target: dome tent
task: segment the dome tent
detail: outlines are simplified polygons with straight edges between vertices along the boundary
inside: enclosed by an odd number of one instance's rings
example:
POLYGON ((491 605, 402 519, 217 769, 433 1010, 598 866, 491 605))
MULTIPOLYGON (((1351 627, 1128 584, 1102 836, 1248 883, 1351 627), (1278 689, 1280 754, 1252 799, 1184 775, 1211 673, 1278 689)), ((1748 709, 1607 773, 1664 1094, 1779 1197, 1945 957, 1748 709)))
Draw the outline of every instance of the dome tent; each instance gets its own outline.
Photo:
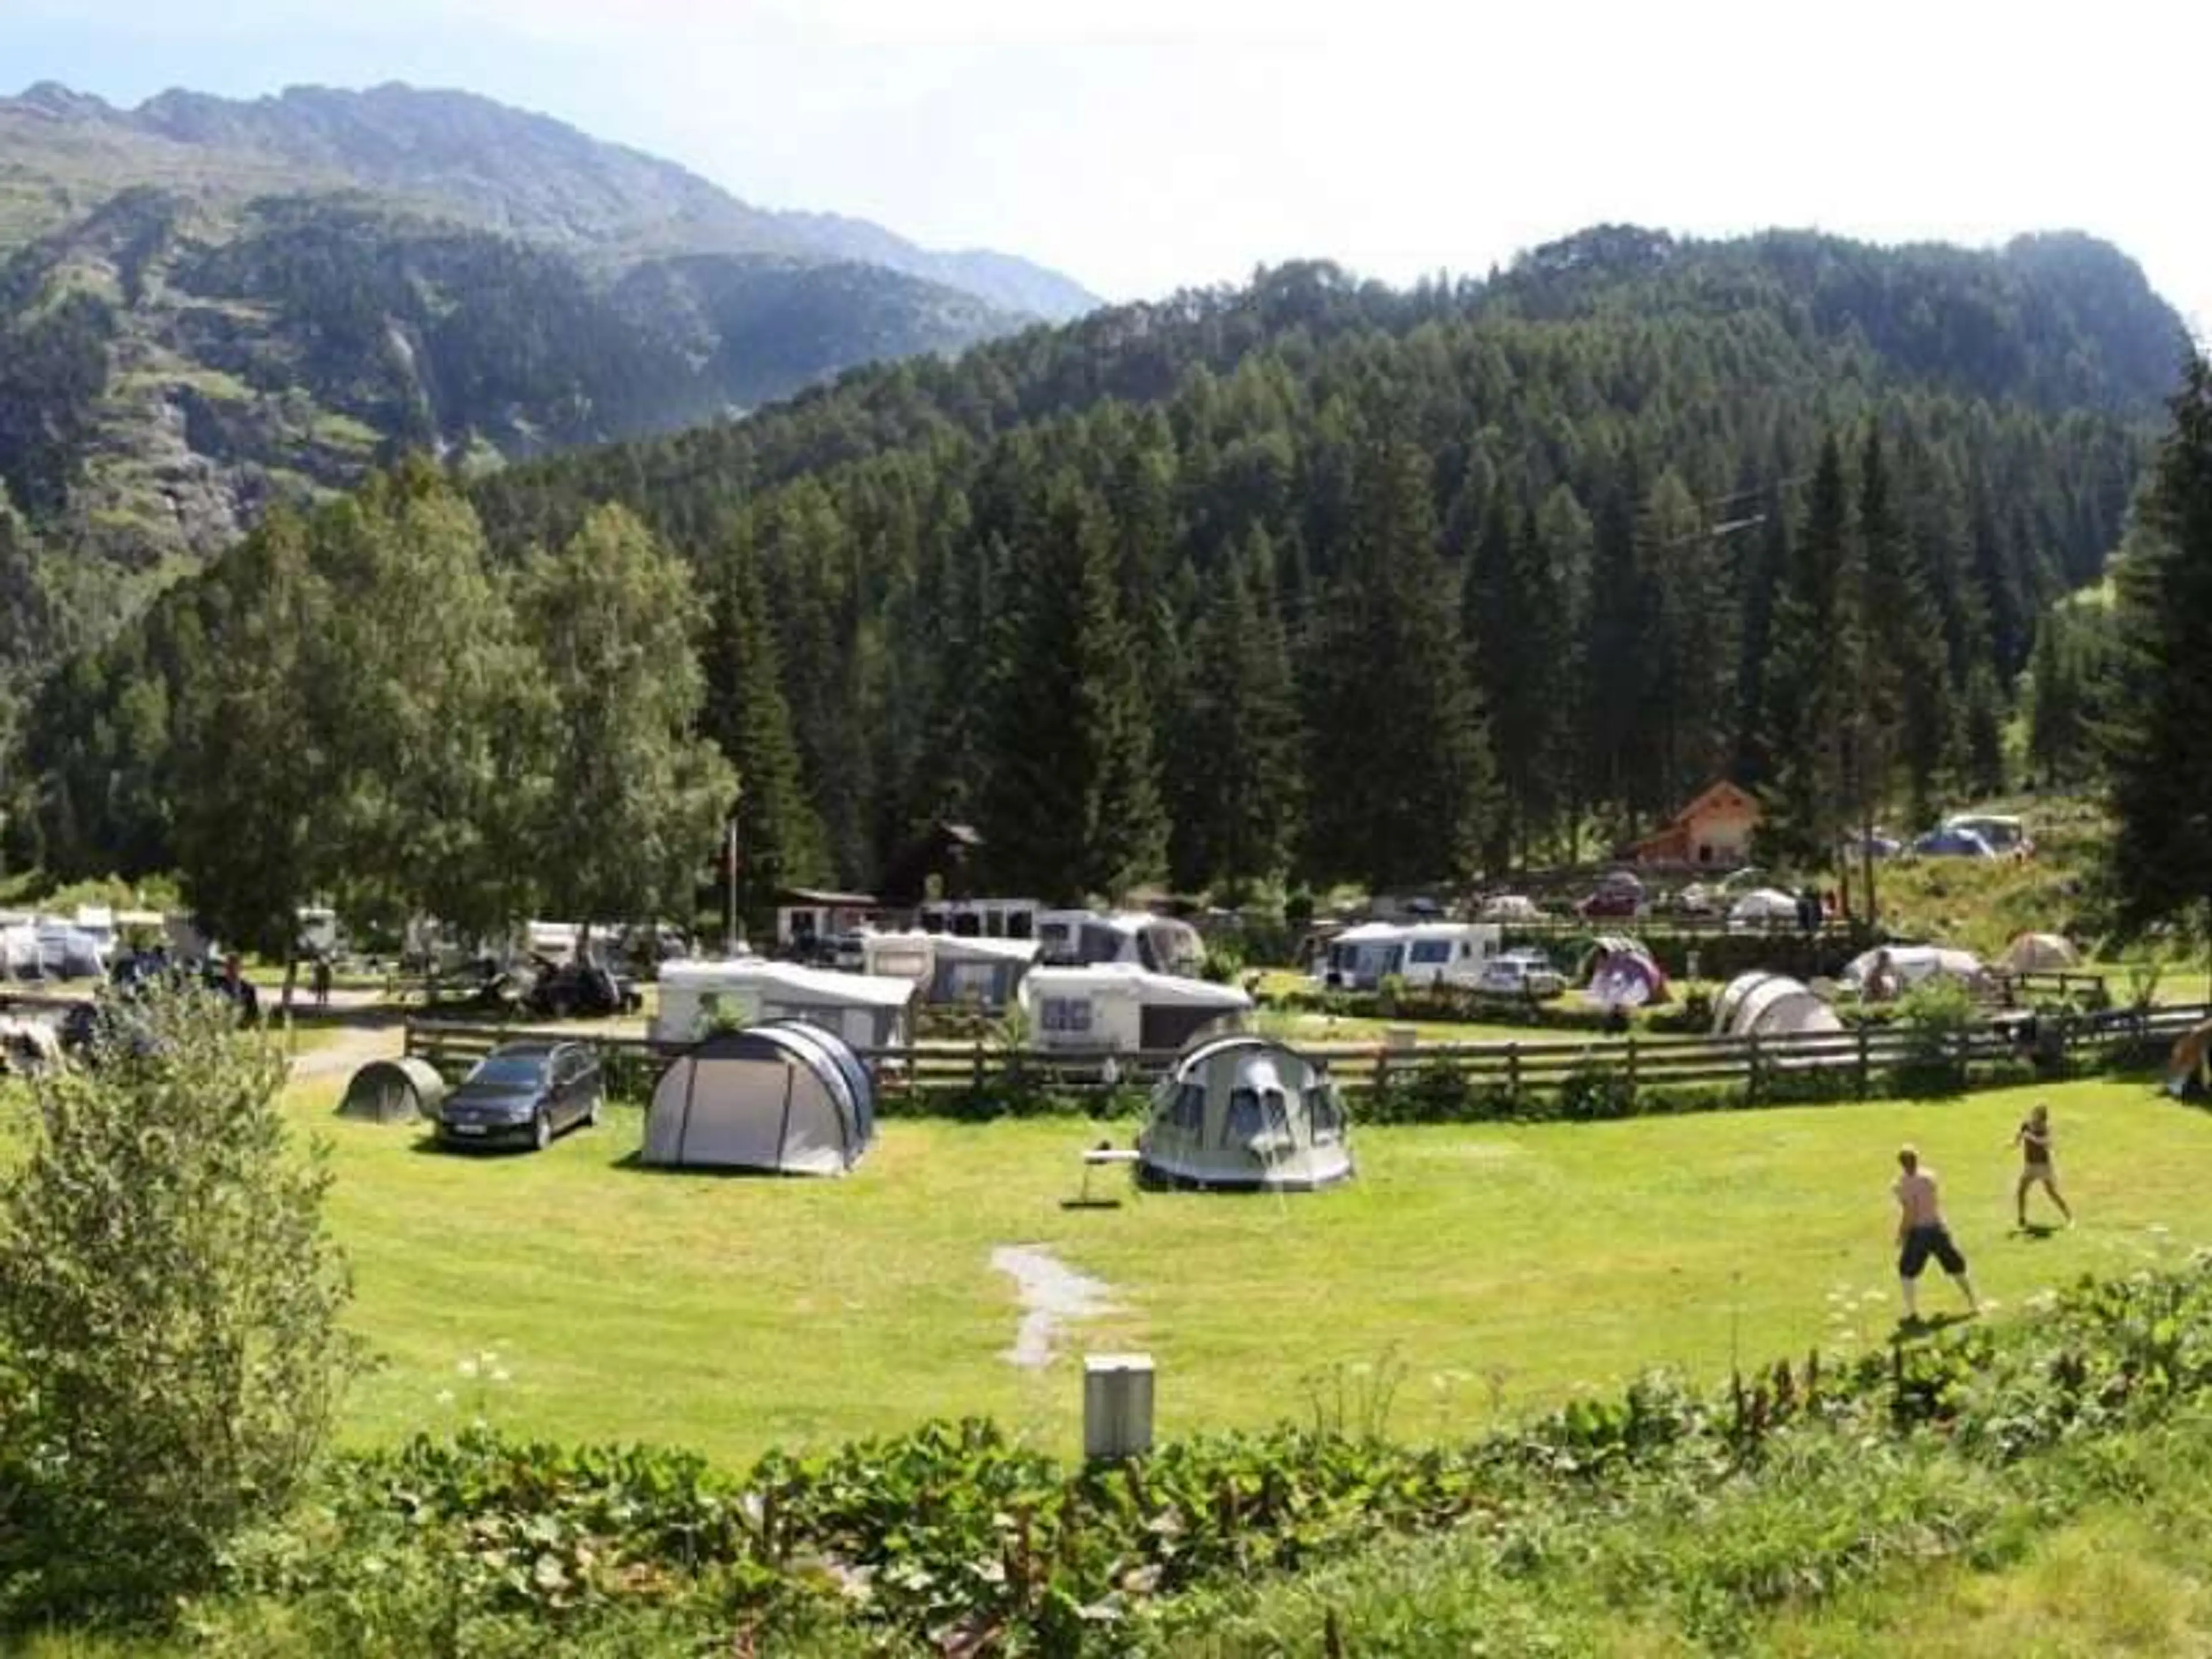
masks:
POLYGON ((1602 1007, 1623 1009, 1667 1002, 1668 993, 1667 977, 1648 950, 1638 940, 1622 936, 1601 936, 1595 940, 1583 963, 1579 977, 1585 979, 1585 999, 1602 1007))
POLYGON ((2002 968, 2012 973, 2044 973, 2058 972, 2079 967, 2080 957, 2073 944, 2062 936, 2050 933, 2022 933, 2011 941, 2001 959, 2002 968))
POLYGON ((661 1075, 649 1106, 641 1158, 646 1165, 734 1169, 802 1175, 842 1175, 859 1161, 875 1139, 873 1083, 852 1048, 836 1034, 799 1021, 779 1021, 713 1033, 677 1057, 661 1075))
POLYGON ((1747 929, 1781 925, 1795 927, 1799 921, 1798 901, 1794 896, 1772 888, 1759 888, 1746 893, 1735 900, 1729 908, 1728 921, 1732 928, 1747 929))
POLYGON ((350 1079, 337 1109, 337 1115, 349 1120, 387 1123, 403 1123, 434 1117, 449 1090, 443 1078, 428 1061, 412 1056, 371 1061, 359 1068, 350 1079))
POLYGON ((1954 979, 1972 989, 1979 987, 1986 978, 1986 969, 1978 957, 1966 951, 1925 945, 1879 947, 1865 951, 1845 966, 1843 984, 1873 1000, 1874 981, 1881 977, 1884 994, 1894 996, 1937 978, 1954 979))
POLYGON ((1714 1035, 1739 1037, 1834 1034, 1844 1029, 1832 1007, 1799 981, 1773 973, 1756 972, 1739 975, 1724 988, 1716 1006, 1714 1035))
POLYGON ((1322 1068, 1284 1045, 1255 1036, 1240 1034, 1205 1040, 1185 1053, 1154 1089, 1149 1123, 1139 1139, 1139 1178, 1149 1184, 1215 1190, 1309 1191, 1347 1179, 1353 1169, 1345 1116, 1334 1085, 1322 1068))

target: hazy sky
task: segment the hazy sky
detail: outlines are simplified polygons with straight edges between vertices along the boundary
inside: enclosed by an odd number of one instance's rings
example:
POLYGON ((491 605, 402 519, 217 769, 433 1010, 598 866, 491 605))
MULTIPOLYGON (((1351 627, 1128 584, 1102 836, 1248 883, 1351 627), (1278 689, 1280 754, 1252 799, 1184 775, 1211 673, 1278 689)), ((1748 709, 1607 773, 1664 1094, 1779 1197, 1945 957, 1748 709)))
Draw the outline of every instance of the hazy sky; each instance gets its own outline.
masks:
POLYGON ((933 246, 988 246, 1030 255, 1115 298, 1246 276, 1256 263, 1321 254, 1394 281, 1437 269, 1478 272, 1524 246, 1603 219, 1709 233, 1803 224, 1858 235, 1989 242, 2024 228, 2081 228, 2118 242, 2189 317, 2212 326, 2212 213, 2204 207, 2212 8, 2200 0, 2116 0, 2059 8, 2033 0, 1862 0, 1856 4, 1444 0, 0 0, 0 82, 53 78, 128 103, 173 83, 244 96, 301 82, 358 86, 388 79, 468 88, 674 158, 756 203, 859 213, 933 246))

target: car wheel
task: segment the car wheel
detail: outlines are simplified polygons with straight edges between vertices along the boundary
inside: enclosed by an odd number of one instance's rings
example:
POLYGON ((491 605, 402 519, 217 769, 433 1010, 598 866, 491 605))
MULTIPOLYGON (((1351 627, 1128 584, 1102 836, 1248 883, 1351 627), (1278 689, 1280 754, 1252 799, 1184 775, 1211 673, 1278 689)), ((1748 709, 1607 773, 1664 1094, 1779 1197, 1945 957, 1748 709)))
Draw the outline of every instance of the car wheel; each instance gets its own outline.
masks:
POLYGON ((536 1150, 542 1152, 549 1147, 554 1136, 550 1116, 548 1111, 540 1107, 533 1117, 533 1143, 536 1150))
POLYGON ((582 1121, 587 1127, 597 1127, 601 1120, 604 1098, 600 1091, 595 1091, 591 1094, 582 1121))

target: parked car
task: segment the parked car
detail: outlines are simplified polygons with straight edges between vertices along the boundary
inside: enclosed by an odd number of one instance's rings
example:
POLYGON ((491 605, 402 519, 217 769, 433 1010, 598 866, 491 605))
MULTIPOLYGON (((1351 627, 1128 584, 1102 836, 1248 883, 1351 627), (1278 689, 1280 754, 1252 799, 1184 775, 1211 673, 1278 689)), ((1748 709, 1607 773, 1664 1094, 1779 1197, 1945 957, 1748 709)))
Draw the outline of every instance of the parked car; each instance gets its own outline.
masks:
POLYGON ((543 1151, 562 1129, 598 1123, 604 1104, 604 1082, 598 1056, 589 1043, 539 1040, 504 1043, 483 1058, 439 1108, 438 1139, 447 1146, 520 1145, 543 1151))
POLYGON ((1913 843, 1914 851, 1922 857, 1960 857, 1987 860, 1999 856, 1982 835, 1972 830, 1946 827, 1923 836, 1913 843))
POLYGON ((1613 917, 1633 917, 1644 912, 1645 893, 1642 880, 1626 872, 1616 872, 1601 878, 1596 888, 1576 906, 1578 914, 1586 918, 1613 917))
POLYGON ((1541 1000, 1565 994, 1566 981, 1540 950, 1523 949, 1505 952, 1487 963, 1476 985, 1483 994, 1541 1000))

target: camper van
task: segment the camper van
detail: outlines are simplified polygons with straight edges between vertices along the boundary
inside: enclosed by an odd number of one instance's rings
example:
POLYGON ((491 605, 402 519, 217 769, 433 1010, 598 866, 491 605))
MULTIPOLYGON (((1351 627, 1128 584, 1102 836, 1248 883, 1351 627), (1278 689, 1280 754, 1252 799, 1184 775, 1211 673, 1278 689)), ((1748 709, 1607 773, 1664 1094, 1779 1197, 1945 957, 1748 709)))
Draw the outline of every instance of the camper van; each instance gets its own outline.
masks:
POLYGON ((695 1042, 719 1026, 748 1026, 775 1019, 798 1020, 834 1032, 858 1049, 899 1047, 908 1040, 907 1015, 918 991, 915 980, 835 972, 754 957, 718 960, 683 960, 664 963, 659 975, 659 1006, 650 1032, 654 1042, 667 1044, 695 1042))
POLYGON ((1030 971, 1022 981, 1019 995, 1032 1045, 1038 1049, 1079 1052, 1155 1052, 1177 1049, 1202 1034, 1243 1030, 1253 1008, 1252 998, 1240 988, 1152 972, 1130 963, 1106 963, 1079 967, 1040 967, 1030 971))
POLYGON ((1369 990, 1377 988, 1384 979, 1395 975, 1412 987, 1449 986, 1473 989, 1480 984, 1486 965, 1501 947, 1503 929, 1497 925, 1436 921, 1401 925, 1377 921, 1361 924, 1339 934, 1327 945, 1317 974, 1324 984, 1344 989, 1369 990))
POLYGON ((917 927, 924 933, 967 939, 1030 940, 1036 938, 1039 908, 1036 900, 1016 898, 981 898, 923 903, 916 914, 917 927))
POLYGON ((1085 910, 1043 911, 1036 920, 1041 961, 1051 965, 1074 966, 1117 963, 1136 965, 1156 974, 1195 975, 1204 958, 1204 944, 1196 929, 1183 921, 1145 912, 1101 913, 1085 910))

